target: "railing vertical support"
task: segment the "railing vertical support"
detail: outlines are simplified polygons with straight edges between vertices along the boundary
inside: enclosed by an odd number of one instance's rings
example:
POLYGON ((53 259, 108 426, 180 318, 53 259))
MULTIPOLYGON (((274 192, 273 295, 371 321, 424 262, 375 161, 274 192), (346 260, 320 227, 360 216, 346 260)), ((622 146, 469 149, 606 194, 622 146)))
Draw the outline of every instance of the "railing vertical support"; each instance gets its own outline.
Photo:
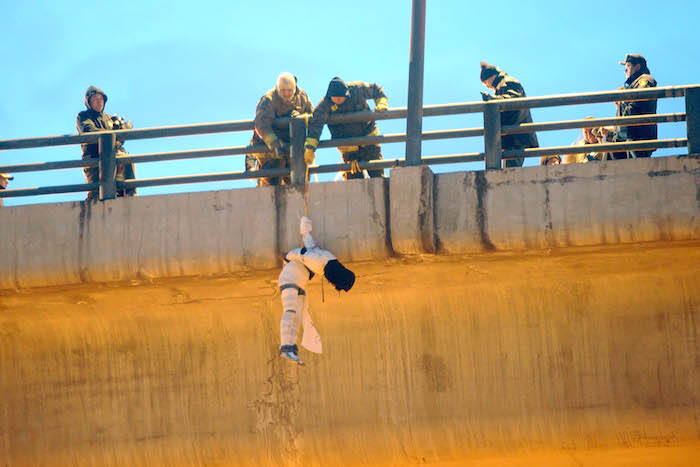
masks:
POLYGON ((413 0, 411 34, 411 41, 407 108, 408 112, 407 119, 406 164, 410 166, 419 165, 421 160, 423 101, 424 53, 426 0, 413 0))
POLYGON ((291 182, 295 185, 304 185, 306 176, 306 164, 304 158, 304 144, 306 136, 306 127, 305 118, 297 118, 290 119, 290 125, 291 145, 290 149, 291 169, 291 182))
POLYGON ((700 86, 687 88, 685 95, 686 111, 686 120, 688 147, 688 154, 700 154, 700 86))
POLYGON ((100 200, 112 199, 116 199, 116 136, 113 132, 109 134, 104 134, 99 136, 98 149, 99 147, 99 181, 100 185, 99 192, 99 196, 100 200))
POLYGON ((497 102, 488 102, 484 108, 484 133, 485 155, 485 169, 501 169, 502 151, 501 130, 500 107, 497 102))

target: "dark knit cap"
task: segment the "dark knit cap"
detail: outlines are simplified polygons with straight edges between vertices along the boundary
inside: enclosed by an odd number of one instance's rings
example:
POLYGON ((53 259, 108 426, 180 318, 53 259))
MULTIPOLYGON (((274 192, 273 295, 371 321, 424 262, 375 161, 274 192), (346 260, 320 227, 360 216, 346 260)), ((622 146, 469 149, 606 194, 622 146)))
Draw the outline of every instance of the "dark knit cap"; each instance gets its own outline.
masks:
POLYGON ((487 80, 491 77, 498 74, 500 70, 497 66, 491 65, 485 61, 480 63, 481 68, 480 79, 482 83, 487 80))
POLYGON ((336 259, 328 261, 324 269, 324 275, 329 282, 334 285, 338 291, 344 290, 345 291, 349 291, 354 284, 355 276, 353 272, 346 268, 336 259))
POLYGON ((331 81, 328 88, 326 96, 329 97, 349 97, 348 87, 344 81, 339 77, 334 77, 331 81))

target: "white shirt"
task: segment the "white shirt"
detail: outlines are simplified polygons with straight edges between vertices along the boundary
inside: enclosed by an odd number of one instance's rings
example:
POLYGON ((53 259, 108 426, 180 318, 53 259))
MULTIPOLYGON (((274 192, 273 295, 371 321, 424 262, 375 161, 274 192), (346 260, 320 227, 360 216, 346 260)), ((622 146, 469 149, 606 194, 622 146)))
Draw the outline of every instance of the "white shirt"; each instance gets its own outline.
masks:
POLYGON ((326 264, 331 260, 337 259, 332 253, 317 246, 311 235, 307 233, 304 237, 304 244, 306 251, 302 254, 301 249, 297 248, 290 251, 286 256, 288 262, 283 268, 279 276, 278 283, 280 286, 288 284, 294 284, 305 291, 309 281, 309 270, 315 274, 323 274, 326 264))

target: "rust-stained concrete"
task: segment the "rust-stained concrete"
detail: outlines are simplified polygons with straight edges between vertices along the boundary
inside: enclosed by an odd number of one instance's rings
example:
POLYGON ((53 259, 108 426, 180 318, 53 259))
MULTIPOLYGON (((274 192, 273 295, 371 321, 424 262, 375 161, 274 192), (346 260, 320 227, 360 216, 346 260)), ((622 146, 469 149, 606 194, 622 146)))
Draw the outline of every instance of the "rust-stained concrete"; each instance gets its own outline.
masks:
MULTIPOLYGON (((339 257, 353 261, 384 260, 398 255, 427 253, 460 254, 490 251, 523 251, 543 248, 700 239, 700 155, 484 171, 435 174, 427 167, 392 168, 390 179, 351 180, 345 183, 311 183, 308 198, 308 212, 321 243, 339 257)), ((96 202, 58 203, 0 208, 0 289, 59 285, 98 281, 112 281, 251 271, 278 267, 278 256, 299 244, 298 221, 305 211, 303 188, 288 186, 137 197, 96 202)))
POLYGON ((700 455, 698 335, 700 324, 700 240, 685 240, 515 252, 496 251, 466 255, 420 255, 351 263, 358 275, 356 288, 340 297, 325 285, 325 303, 318 283, 310 288, 311 311, 325 342, 323 356, 300 351, 308 366, 301 369, 276 358, 281 308, 275 291, 276 269, 203 276, 83 284, 0 291, 0 465, 139 465, 148 464, 333 465, 382 464, 482 465, 696 465, 700 455))

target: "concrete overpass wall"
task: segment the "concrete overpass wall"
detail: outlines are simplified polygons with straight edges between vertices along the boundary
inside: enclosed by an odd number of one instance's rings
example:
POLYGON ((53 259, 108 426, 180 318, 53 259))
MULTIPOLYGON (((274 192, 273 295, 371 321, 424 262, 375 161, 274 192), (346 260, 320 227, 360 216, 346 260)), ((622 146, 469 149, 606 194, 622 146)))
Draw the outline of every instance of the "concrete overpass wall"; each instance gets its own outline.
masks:
MULTIPOLYGON (((697 239, 700 232, 698 175, 700 171, 699 157, 687 156, 478 172, 462 172, 434 175, 428 167, 393 168, 390 178, 309 185, 308 209, 318 241, 346 261, 376 260, 402 254, 448 254, 500 250, 518 250, 645 241, 697 239)), ((0 208, 0 289, 91 282, 223 273, 278 267, 279 255, 298 245, 297 220, 304 212, 304 191, 297 187, 269 187, 251 189, 152 196, 89 203, 77 202, 0 208)))
POLYGON ((281 309, 276 285, 278 254, 298 245, 297 223, 304 210, 304 193, 294 186, 121 199, 100 203, 65 203, 0 209, 0 251, 4 259, 0 276, 0 465, 393 465, 427 463, 451 465, 695 465, 700 451, 698 337, 700 301, 698 215, 698 157, 679 157, 570 166, 435 175, 425 167, 394 169, 389 179, 311 185, 309 208, 318 240, 351 264, 359 279, 350 294, 335 295, 314 282, 309 288, 310 308, 324 340, 324 354, 300 353, 308 365, 302 369, 277 358, 281 309))
POLYGON ((84 284, 0 292, 0 465, 283 465, 292 466, 420 465, 696 466, 700 449, 699 282, 700 241, 671 242, 464 255, 426 255, 354 263, 358 281, 349 294, 324 293, 316 281, 309 287, 310 309, 323 340, 323 355, 299 349, 306 366, 301 368, 277 357, 281 306, 275 283, 278 270, 103 284, 84 284))

